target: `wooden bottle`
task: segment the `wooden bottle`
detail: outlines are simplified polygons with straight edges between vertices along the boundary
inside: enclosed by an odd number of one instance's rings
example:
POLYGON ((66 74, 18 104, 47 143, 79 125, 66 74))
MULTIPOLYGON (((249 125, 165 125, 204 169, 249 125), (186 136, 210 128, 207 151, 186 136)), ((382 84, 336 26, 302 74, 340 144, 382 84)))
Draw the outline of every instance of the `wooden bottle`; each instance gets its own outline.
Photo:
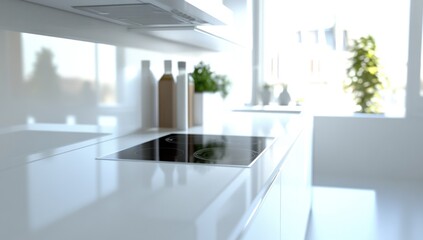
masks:
POLYGON ((159 81, 159 97, 158 101, 159 109, 159 128, 174 128, 176 119, 175 118, 176 111, 175 110, 175 82, 172 73, 172 62, 169 60, 165 60, 165 71, 163 75, 159 81))

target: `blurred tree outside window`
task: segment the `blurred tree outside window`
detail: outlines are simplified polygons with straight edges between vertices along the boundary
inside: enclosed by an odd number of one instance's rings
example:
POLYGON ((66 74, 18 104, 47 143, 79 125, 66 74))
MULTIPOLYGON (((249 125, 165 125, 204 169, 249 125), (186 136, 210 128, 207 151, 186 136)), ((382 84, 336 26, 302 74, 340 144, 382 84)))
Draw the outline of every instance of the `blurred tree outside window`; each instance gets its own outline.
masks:
POLYGON ((276 105, 275 97, 282 91, 284 83, 288 85, 293 104, 300 103, 304 100, 313 104, 313 108, 319 113, 332 115, 352 113, 356 111, 356 106, 352 97, 344 89, 343 84, 348 77, 347 70, 350 64, 351 53, 347 50, 354 40, 364 36, 372 35, 377 43, 377 53, 379 57, 381 69, 390 81, 390 85, 382 94, 382 103, 386 116, 403 116, 405 109, 405 91, 407 72, 408 39, 409 23, 409 1, 399 0, 386 1, 378 0, 344 0, 340 1, 332 0, 300 0, 298 1, 265 1, 263 18, 264 32, 264 83, 273 85, 274 102, 276 105))

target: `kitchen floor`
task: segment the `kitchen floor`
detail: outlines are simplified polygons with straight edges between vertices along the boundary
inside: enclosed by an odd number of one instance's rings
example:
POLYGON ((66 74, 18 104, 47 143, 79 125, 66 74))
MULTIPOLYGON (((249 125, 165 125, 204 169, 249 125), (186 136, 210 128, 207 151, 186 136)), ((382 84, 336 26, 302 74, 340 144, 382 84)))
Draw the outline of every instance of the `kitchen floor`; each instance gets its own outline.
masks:
POLYGON ((314 187, 313 192, 313 202, 312 207, 306 240, 419 240, 423 239, 423 182, 411 181, 398 181, 392 182, 386 181, 380 182, 372 181, 365 184, 361 183, 353 183, 351 182, 329 186, 329 184, 314 187))

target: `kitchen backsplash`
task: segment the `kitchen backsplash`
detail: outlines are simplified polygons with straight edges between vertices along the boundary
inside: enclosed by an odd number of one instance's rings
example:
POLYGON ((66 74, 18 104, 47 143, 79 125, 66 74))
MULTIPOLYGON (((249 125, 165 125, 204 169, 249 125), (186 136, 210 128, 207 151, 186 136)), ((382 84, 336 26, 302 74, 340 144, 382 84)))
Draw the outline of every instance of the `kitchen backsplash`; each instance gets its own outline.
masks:
POLYGON ((239 71, 245 68, 240 61, 221 62, 228 57, 226 53, 215 53, 199 52, 195 54, 171 53, 160 52, 137 48, 126 47, 33 34, 9 31, 0 31, 0 110, 2 111, 0 121, 0 130, 20 125, 41 124, 90 125, 120 129, 129 131, 143 127, 141 114, 153 114, 142 109, 141 83, 142 77, 142 61, 150 61, 150 76, 156 81, 163 73, 163 60, 173 60, 173 75, 177 74, 177 61, 186 61, 188 73, 201 60, 210 62, 217 71, 227 74, 233 82, 232 89, 232 96, 227 101, 236 103, 242 101, 244 93, 236 94, 237 84, 245 85, 249 72, 239 71), (237 78, 241 80, 238 84, 237 78))
POLYGON ((163 60, 173 60, 173 74, 177 74, 177 61, 185 61, 187 65, 187 72, 191 72, 194 65, 201 61, 208 63, 218 74, 226 74, 233 82, 226 102, 229 106, 233 104, 242 104, 249 101, 251 93, 251 53, 248 49, 222 52, 211 52, 200 48, 158 39, 129 30, 125 27, 21 1, 11 0, 1 0, 0 8, 0 133, 9 132, 17 126, 37 126, 41 124, 53 124, 59 126, 74 126, 109 127, 113 130, 127 132, 143 127, 142 115, 151 114, 151 110, 142 107, 142 78, 147 75, 142 73, 142 61, 150 61, 150 75, 156 82, 163 73, 163 60))

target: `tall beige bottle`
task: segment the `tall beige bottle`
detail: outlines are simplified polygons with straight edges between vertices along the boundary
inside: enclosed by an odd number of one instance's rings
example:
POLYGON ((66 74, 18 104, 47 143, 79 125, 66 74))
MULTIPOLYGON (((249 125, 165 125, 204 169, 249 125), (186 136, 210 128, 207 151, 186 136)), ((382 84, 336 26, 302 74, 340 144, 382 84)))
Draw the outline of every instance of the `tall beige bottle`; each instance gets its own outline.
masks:
POLYGON ((176 112, 175 107, 175 83, 174 79, 172 75, 172 63, 170 60, 166 60, 164 64, 165 66, 165 70, 164 75, 160 78, 159 83, 158 92, 159 90, 158 106, 159 104, 159 128, 175 128, 175 116, 176 112))

